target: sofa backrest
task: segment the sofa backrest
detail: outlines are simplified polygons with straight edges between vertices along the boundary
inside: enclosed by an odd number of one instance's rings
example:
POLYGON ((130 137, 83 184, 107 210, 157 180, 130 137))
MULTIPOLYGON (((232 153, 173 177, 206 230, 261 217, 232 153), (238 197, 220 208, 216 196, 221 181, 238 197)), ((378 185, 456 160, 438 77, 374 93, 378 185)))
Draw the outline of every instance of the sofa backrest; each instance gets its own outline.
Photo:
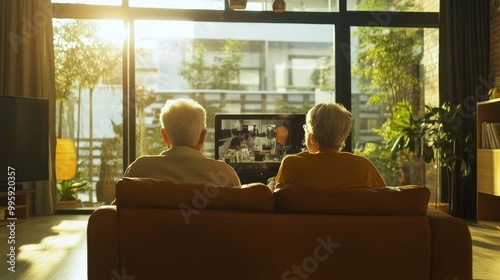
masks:
POLYGON ((116 186, 116 200, 117 210, 132 208, 167 209, 177 209, 184 208, 197 209, 234 211, 243 212, 274 212, 274 203, 273 194, 267 186, 261 183, 256 183, 244 185, 240 187, 216 186, 209 184, 204 185, 198 184, 184 184, 149 178, 133 178, 127 177, 119 180, 116 186))
POLYGON ((338 190, 319 190, 289 186, 283 186, 275 192, 275 211, 282 213, 334 214, 353 215, 425 215, 427 210, 430 196, 430 192, 428 188, 424 187, 411 185, 412 186, 388 187, 363 187, 338 190))
POLYGON ((430 193, 429 188, 413 185, 394 187, 361 187, 336 190, 319 190, 289 186, 282 186, 273 194, 267 186, 261 183, 254 183, 236 187, 193 184, 184 184, 149 178, 135 178, 127 177, 119 180, 116 186, 116 204, 118 210, 128 208, 177 209, 183 208, 245 212, 267 212, 313 214, 371 215, 425 215, 428 207, 430 193))
MULTIPOLYGON (((429 224, 426 216, 380 215, 320 215, 285 213, 272 213, 275 209, 273 203, 274 195, 281 202, 282 195, 297 194, 292 190, 283 190, 273 193, 264 184, 255 184, 241 188, 185 185, 151 179, 124 178, 117 185, 117 205, 116 222, 118 261, 117 272, 126 269, 126 274, 141 279, 236 279, 242 280, 265 279, 370 279, 428 279, 431 267, 431 238, 429 224), (180 204, 192 207, 195 211, 181 209, 180 204)), ((290 198, 298 202, 309 201, 315 206, 318 199, 313 190, 302 190, 302 195, 290 198)), ((379 198, 380 206, 389 201, 379 198)), ((363 191, 355 191, 361 196, 363 191)), ((104 220, 101 225, 106 228, 104 220)))

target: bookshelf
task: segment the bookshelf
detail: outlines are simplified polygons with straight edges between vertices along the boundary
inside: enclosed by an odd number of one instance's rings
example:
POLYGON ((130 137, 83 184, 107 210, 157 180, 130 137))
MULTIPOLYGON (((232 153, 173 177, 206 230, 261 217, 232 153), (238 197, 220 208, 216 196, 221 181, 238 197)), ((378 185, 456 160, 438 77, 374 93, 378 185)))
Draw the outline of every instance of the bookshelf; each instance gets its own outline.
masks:
POLYGON ((478 223, 500 229, 500 149, 487 149, 482 146, 484 136, 482 132, 481 124, 485 122, 500 122, 500 98, 490 100, 477 103, 477 155, 477 219, 478 223))

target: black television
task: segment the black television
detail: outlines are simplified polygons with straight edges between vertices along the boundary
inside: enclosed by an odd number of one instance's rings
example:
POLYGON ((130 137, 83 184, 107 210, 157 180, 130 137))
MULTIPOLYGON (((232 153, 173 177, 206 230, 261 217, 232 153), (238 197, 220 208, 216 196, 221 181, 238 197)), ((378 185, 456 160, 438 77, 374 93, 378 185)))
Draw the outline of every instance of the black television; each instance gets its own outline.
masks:
POLYGON ((49 179, 49 103, 47 99, 30 98, 6 96, 0 96, 0 191, 6 191, 9 184, 27 182, 44 181, 49 179), (7 175, 9 170, 14 170, 14 176, 7 175))
POLYGON ((303 126, 305 123, 306 114, 216 114, 214 127, 215 159, 223 160, 234 168, 243 184, 258 182, 266 183, 269 178, 276 176, 282 160, 284 156, 301 152, 305 148, 304 141, 304 133, 303 126))

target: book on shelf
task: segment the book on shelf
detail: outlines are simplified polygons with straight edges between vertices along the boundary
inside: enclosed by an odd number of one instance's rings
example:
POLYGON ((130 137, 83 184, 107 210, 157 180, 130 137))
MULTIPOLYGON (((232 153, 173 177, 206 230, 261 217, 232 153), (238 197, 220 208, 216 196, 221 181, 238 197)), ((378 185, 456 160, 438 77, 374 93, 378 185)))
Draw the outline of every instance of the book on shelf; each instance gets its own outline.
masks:
POLYGON ((495 143, 495 147, 496 149, 500 149, 500 123, 492 123, 490 124, 493 136, 495 143))
POLYGON ((488 145, 486 129, 486 123, 484 122, 482 123, 481 124, 481 146, 479 146, 483 149, 488 149, 488 145))
POLYGON ((500 149, 500 123, 486 123, 486 122, 481 124, 481 147, 485 149, 500 149))
POLYGON ((488 145, 487 145, 489 149, 493 149, 495 148, 495 144, 493 138, 491 127, 490 123, 487 123, 486 126, 487 133, 487 137, 488 145))

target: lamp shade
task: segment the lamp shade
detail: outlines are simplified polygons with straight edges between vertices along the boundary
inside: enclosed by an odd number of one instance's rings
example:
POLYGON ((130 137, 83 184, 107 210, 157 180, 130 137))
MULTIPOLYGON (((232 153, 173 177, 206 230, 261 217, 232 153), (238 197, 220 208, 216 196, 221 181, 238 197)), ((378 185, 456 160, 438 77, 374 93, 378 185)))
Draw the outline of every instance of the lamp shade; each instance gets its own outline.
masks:
POLYGON ((77 164, 76 159, 76 150, 72 139, 57 139, 56 148, 56 180, 68 180, 73 179, 76 175, 77 164))

